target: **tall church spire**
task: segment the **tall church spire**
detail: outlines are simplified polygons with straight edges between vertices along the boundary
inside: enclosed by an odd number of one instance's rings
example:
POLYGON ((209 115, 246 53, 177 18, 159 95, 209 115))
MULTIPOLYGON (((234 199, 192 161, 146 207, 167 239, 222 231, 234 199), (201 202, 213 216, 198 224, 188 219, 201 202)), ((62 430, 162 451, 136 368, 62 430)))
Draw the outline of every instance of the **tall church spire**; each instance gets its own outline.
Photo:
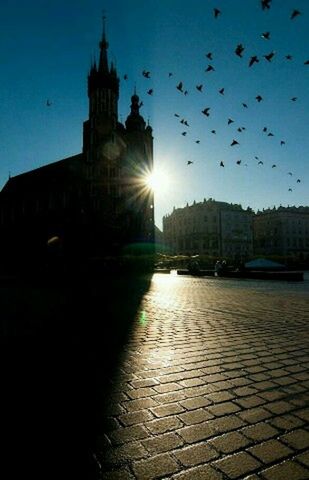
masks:
POLYGON ((102 21, 103 23, 103 27, 102 38, 99 45, 100 47, 99 71, 102 72, 108 73, 109 72, 108 61, 107 52, 109 44, 108 43, 106 39, 106 27, 105 23, 106 17, 103 13, 102 21))

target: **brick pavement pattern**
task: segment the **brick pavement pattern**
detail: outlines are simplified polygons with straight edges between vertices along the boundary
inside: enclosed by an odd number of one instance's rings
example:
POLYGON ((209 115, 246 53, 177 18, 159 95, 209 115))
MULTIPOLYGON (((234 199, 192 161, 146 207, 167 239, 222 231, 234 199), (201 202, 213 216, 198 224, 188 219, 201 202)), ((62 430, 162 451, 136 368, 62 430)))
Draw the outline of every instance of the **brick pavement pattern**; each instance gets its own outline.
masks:
POLYGON ((309 480, 309 449, 308 408, 309 366, 308 337, 309 301, 305 294, 260 291, 223 279, 190 278, 155 273, 149 290, 143 299, 128 341, 122 354, 122 362, 117 376, 112 379, 113 389, 105 411, 108 428, 98 440, 97 455, 102 468, 102 480, 149 480, 153 479, 204 480, 242 479, 253 480, 309 480))

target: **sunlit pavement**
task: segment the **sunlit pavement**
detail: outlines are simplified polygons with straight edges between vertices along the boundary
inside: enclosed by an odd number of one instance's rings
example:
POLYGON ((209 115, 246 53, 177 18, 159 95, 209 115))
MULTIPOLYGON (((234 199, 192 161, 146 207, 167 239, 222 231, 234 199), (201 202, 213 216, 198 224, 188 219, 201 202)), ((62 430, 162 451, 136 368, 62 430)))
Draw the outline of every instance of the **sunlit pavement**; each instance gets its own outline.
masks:
POLYGON ((271 293, 249 289, 238 284, 235 288, 223 279, 190 278, 156 273, 144 298, 129 340, 125 347, 119 372, 113 383, 106 421, 108 427, 97 443, 97 457, 102 469, 104 479, 128 479, 149 480, 155 478, 223 480, 240 478, 250 480, 296 480, 309 478, 308 386, 309 374, 308 334, 309 298, 305 294, 271 293))

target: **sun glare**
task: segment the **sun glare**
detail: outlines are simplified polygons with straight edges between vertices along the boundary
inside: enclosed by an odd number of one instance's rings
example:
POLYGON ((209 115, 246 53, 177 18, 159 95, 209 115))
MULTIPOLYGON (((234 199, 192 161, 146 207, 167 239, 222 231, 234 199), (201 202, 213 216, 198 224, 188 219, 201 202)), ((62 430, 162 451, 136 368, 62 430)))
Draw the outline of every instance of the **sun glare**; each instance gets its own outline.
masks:
POLYGON ((155 170, 148 175, 147 174, 146 180, 146 184, 148 188, 152 190, 155 194, 164 194, 167 190, 169 185, 169 181, 168 174, 163 171, 155 170))

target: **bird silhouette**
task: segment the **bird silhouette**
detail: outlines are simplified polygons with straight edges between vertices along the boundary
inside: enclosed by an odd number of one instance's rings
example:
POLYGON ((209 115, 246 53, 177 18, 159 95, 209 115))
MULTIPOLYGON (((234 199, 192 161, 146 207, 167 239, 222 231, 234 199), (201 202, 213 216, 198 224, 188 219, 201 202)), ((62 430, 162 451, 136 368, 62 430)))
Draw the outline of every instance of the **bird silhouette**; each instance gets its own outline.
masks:
POLYGON ((186 136, 187 134, 187 132, 185 131, 181 133, 183 134, 181 135, 186 136))
POLYGON ((242 104, 244 108, 248 108, 248 105, 246 103, 242 103, 242 104))
POLYGON ((213 56, 212 52, 208 52, 206 55, 206 58, 210 59, 208 60, 213 60, 213 56))
POLYGON ((180 82, 179 83, 176 87, 180 92, 183 92, 183 84, 184 83, 180 82))
POLYGON ((237 160, 236 163, 238 165, 242 164, 241 163, 241 160, 237 160))
POLYGON ((257 160, 260 158, 257 156, 253 157, 257 160))
POLYGON ((238 44, 235 50, 235 54, 241 58, 242 58, 242 55, 244 50, 244 46, 242 44, 238 44))
POLYGON ((292 192, 292 188, 289 188, 288 191, 292 192))
POLYGON ((263 130, 263 132, 267 132, 267 127, 264 127, 263 130))
POLYGON ((128 75, 126 74, 124 74, 123 77, 124 80, 128 80, 128 75))
POLYGON ((147 92, 147 94, 152 95, 153 93, 153 89, 149 89, 147 92))
POLYGON ((269 62, 271 62, 272 58, 274 57, 275 53, 274 51, 273 51, 268 54, 262 56, 269 62))
POLYGON ((258 57, 255 55, 251 57, 249 63, 249 67, 251 67, 254 63, 258 63, 259 61, 258 57))
POLYGON ((260 160, 258 163, 258 165, 263 165, 263 161, 260 160))
POLYGON ((297 179, 297 183, 301 183, 301 180, 299 179, 297 179))
POLYGON ((261 5, 263 10, 268 9, 270 9, 271 0, 261 0, 261 5))
POLYGON ((268 136, 274 136, 274 134, 270 132, 269 131, 268 136))
POLYGON ((309 60, 308 60, 304 62, 304 65, 309 65, 309 60))
POLYGON ((173 76, 173 73, 171 72, 170 71, 168 75, 169 77, 169 78, 173 76))
POLYGON ((228 120, 228 125, 229 125, 234 122, 234 120, 230 118, 228 120))
POLYGON ((174 116, 179 118, 181 116, 179 114, 175 113, 174 112, 174 116))
POLYGON ((200 142, 200 140, 196 140, 195 143, 199 144, 200 142))
POLYGON ((201 83, 200 85, 196 85, 196 89, 201 92, 202 92, 203 86, 201 83))
POLYGON ((274 164, 273 163, 272 168, 276 168, 276 165, 274 164))
POLYGON ((294 174, 292 172, 288 172, 288 175, 292 176, 294 174))
POLYGON ((222 88, 219 90, 219 93, 222 95, 224 95, 224 90, 226 89, 222 88))
POLYGON ((216 134, 216 130, 211 130, 211 133, 216 134))
POLYGON ((239 145, 239 142, 233 139, 232 143, 229 145, 232 146, 239 145))
POLYGON ((187 94, 188 96, 188 91, 186 89, 184 92, 185 97, 187 94))
POLYGON ((219 9, 215 8, 213 10, 214 16, 215 18, 219 18, 218 17, 221 13, 221 11, 219 9))
POLYGON ((205 70, 206 73, 211 71, 215 71, 214 67, 212 65, 208 65, 208 66, 205 70))
POLYGON ((145 70, 143 70, 142 75, 146 78, 150 78, 150 72, 145 70))
POLYGON ((261 95, 260 95, 258 95, 255 97, 259 104, 263 99, 261 95))
POLYGON ((288 54, 284 57, 288 60, 292 60, 292 55, 288 54))
POLYGON ((193 164, 194 162, 189 160, 188 162, 187 160, 187 165, 193 164))
POLYGON ((240 127, 236 130, 241 133, 242 132, 242 128, 240 127))
POLYGON ((222 167, 224 167, 224 164, 222 160, 220 163, 221 168, 222 167))
POLYGON ((203 111, 202 109, 202 113, 207 116, 211 115, 209 113, 210 107, 206 107, 203 111))
POLYGON ((47 98, 46 105, 48 107, 50 107, 52 104, 52 102, 48 99, 47 98))
POLYGON ((294 9, 291 14, 290 19, 292 20, 301 14, 302 13, 298 10, 294 9))
POLYGON ((285 145, 286 142, 282 140, 281 140, 280 144, 281 146, 285 145))
POLYGON ((292 96, 291 101, 295 102, 296 101, 298 97, 293 97, 292 96))
POLYGON ((267 32, 262 33, 261 38, 268 40, 270 39, 270 33, 269 31, 267 32))

